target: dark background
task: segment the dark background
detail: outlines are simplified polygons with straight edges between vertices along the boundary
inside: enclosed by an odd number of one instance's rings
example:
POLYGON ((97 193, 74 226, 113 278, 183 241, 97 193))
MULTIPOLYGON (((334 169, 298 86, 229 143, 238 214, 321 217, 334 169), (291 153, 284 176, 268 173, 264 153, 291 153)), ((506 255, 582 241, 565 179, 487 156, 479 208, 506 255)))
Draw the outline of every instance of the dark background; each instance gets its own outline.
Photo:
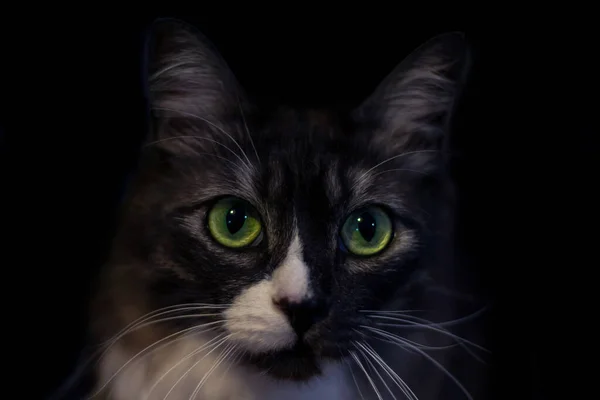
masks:
POLYGON ((568 353, 563 334, 565 322, 574 311, 569 306, 573 291, 585 293, 579 278, 594 263, 583 254, 593 248, 592 235, 583 233, 592 209, 593 170, 596 163, 592 118, 597 96, 593 86, 591 31, 574 31, 587 25, 576 18, 553 26, 505 21, 496 29, 492 20, 469 24, 446 18, 445 23, 382 11, 371 17, 365 14, 348 17, 301 16, 292 9, 276 16, 269 13, 233 18, 227 12, 203 12, 201 16, 162 14, 141 17, 47 16, 43 21, 21 20, 3 36, 1 138, 3 228, 7 231, 0 262, 4 271, 5 330, 9 332, 8 351, 17 353, 19 378, 36 383, 30 388, 48 395, 72 370, 83 342, 87 303, 91 280, 106 256, 126 175, 135 162, 137 147, 146 130, 146 113, 141 75, 143 31, 155 16, 175 16, 195 24, 217 46, 245 88, 253 94, 275 101, 309 104, 353 105, 359 103, 408 52, 435 34, 457 30, 465 32, 474 49, 473 71, 453 136, 456 148, 455 169, 462 199, 461 240, 474 283, 496 306, 484 322, 490 346, 495 354, 489 398, 543 399, 557 390, 556 374, 573 364, 556 361, 568 353))

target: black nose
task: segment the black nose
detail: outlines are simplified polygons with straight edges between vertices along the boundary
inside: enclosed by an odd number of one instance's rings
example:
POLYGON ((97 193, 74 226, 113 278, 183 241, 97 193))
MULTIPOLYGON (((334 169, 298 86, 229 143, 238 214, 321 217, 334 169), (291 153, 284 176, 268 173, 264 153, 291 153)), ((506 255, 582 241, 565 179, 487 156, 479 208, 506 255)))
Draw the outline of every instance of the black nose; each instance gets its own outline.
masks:
POLYGON ((325 302, 313 300, 307 300, 297 303, 290 302, 285 299, 274 300, 275 305, 286 314, 290 322, 290 324, 300 338, 317 322, 325 318, 327 314, 327 308, 325 302))

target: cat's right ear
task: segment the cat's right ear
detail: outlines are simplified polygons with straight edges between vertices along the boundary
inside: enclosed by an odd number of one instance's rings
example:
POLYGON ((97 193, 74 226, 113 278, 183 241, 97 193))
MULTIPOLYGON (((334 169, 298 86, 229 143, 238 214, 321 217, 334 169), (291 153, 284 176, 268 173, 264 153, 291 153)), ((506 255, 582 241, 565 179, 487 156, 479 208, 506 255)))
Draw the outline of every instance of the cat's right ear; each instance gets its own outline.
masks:
POLYGON ((153 134, 149 141, 165 140, 174 135, 182 135, 173 126, 187 121, 196 126, 207 125, 218 126, 222 120, 232 115, 239 115, 244 103, 244 96, 232 72, 212 44, 195 28, 184 22, 170 18, 156 20, 150 27, 146 48, 147 94, 151 114, 153 134))
POLYGON ((393 71, 386 78, 363 104, 354 113, 355 120, 370 128, 370 143, 389 155, 405 153, 413 155, 403 158, 407 162, 414 160, 414 169, 419 169, 424 166, 434 166, 429 162, 447 143, 447 135, 455 106, 465 84, 470 68, 470 47, 462 33, 452 32, 434 37, 415 50, 393 71))

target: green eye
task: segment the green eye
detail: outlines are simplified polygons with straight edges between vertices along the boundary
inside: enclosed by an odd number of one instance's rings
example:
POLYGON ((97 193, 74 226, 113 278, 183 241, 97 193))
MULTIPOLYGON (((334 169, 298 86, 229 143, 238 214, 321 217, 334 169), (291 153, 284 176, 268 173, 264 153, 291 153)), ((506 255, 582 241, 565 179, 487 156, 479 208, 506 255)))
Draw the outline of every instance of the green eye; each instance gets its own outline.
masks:
POLYGON ((367 207, 352 213, 347 219, 342 227, 340 235, 343 242, 347 249, 352 253, 361 256, 372 256, 382 251, 389 243, 393 236, 393 232, 392 223, 387 213, 378 207, 367 207))
POLYGON ((217 242, 225 246, 233 248, 242 248, 254 244, 259 238, 262 228, 259 218, 254 208, 246 202, 238 198, 230 197, 218 201, 209 212, 208 219, 208 227, 211 234, 217 242))

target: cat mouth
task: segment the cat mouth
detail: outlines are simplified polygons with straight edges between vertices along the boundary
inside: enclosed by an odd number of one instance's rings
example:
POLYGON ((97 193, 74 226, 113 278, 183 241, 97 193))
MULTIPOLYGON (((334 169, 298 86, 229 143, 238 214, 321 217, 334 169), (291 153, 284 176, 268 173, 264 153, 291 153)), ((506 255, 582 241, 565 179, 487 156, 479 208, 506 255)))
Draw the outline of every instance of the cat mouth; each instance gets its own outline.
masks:
POLYGON ((274 378, 282 380, 305 381, 320 375, 322 372, 320 359, 310 347, 301 342, 299 342, 291 348, 284 350, 255 355, 248 355, 247 362, 258 368, 266 374, 274 378))

